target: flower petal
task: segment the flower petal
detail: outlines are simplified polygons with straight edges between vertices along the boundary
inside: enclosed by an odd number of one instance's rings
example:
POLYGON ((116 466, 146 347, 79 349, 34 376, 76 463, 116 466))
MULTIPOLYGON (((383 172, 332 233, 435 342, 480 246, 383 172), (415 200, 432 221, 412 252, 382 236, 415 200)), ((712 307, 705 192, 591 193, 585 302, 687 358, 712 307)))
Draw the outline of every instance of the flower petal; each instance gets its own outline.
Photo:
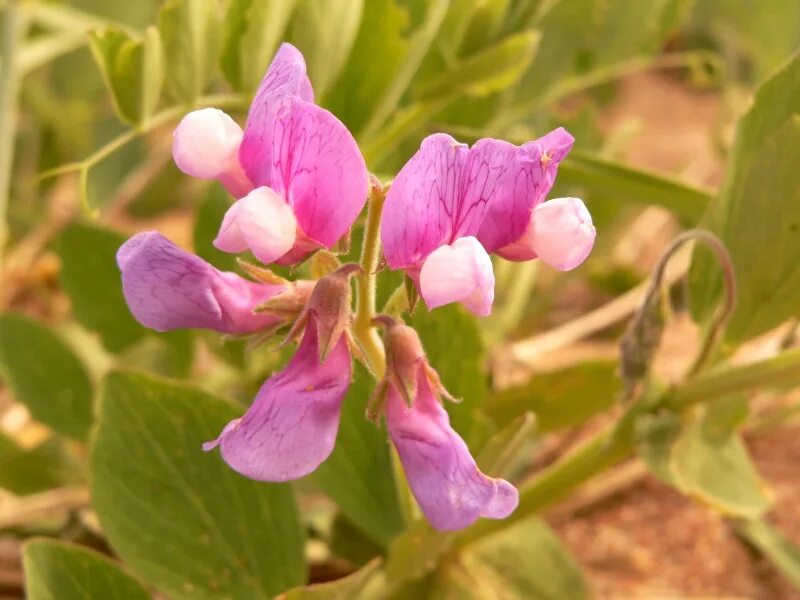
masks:
POLYGON ((494 276, 491 260, 482 245, 473 237, 458 238, 452 245, 443 245, 429 254, 422 266, 419 277, 419 290, 428 308, 432 309, 456 301, 462 302, 468 310, 480 316, 486 316, 490 314, 494 296, 494 276))
POLYGON ((189 112, 181 121, 173 133, 173 157, 178 168, 188 175, 203 179, 218 179, 233 196, 240 197, 248 193, 253 187, 239 163, 238 154, 243 134, 241 128, 227 114, 213 107, 189 112))
POLYGON ((295 98, 284 101, 277 112, 274 127, 273 169, 271 175, 272 187, 287 200, 294 210, 300 229, 306 236, 320 245, 329 248, 347 233, 365 204, 368 191, 368 174, 365 162, 355 141, 345 126, 330 112, 309 102, 295 98))
POLYGON ((512 513, 518 502, 518 491, 507 481, 488 477, 479 470, 464 441, 451 427, 447 413, 433 395, 427 378, 420 373, 417 398, 410 408, 393 385, 389 387, 385 406, 387 428, 399 455, 413 493, 423 513, 434 528, 441 530, 455 530, 468 527, 480 517, 502 519, 512 513))
POLYGON ((273 147, 273 121, 276 104, 287 98, 296 97, 313 102, 313 90, 306 74, 306 66, 302 53, 291 44, 283 43, 276 53, 262 81, 251 105, 239 154, 241 164, 248 176, 258 185, 270 185, 271 158, 273 147))
POLYGON ((493 252, 513 242, 520 237, 528 226, 533 208, 543 201, 553 186, 559 163, 571 149, 574 139, 565 129, 559 128, 537 140, 529 142, 516 149, 515 156, 508 159, 509 165, 505 180, 497 193, 492 198, 477 236, 488 252, 493 252))
POLYGON ((312 315, 298 350, 285 369, 269 378, 259 391, 254 402, 243 417, 228 424, 216 441, 204 444, 204 449, 209 450, 219 445, 224 459, 232 469, 250 478, 263 481, 285 481, 299 478, 315 470, 331 454, 338 429, 341 404, 351 381, 352 369, 350 353, 346 336, 342 336, 336 346, 323 363, 319 362, 316 322, 312 315))
POLYGON ((223 251, 233 253, 243 252, 249 249, 262 262, 268 265, 291 250, 295 242, 297 226, 297 221, 291 207, 273 190, 267 187, 259 187, 232 205, 225 214, 218 236, 214 241, 214 246, 223 251))
MULTIPOLYGON (((330 112, 313 104, 313 95, 305 70, 305 63, 301 53, 290 44, 283 44, 273 60, 250 110, 239 155, 242 166, 255 185, 268 186, 284 197, 294 211, 301 233, 318 246, 332 247, 349 229, 365 204, 368 190, 368 174, 364 160, 353 137, 344 125, 330 112)), ((306 246, 297 249, 289 256, 302 258, 307 255, 306 246)))
POLYGON ((253 308, 284 290, 284 286, 257 284, 246 280, 233 273, 221 272, 200 258, 181 249, 157 232, 144 232, 136 235, 122 245, 117 254, 117 261, 122 274, 123 291, 128 305, 134 317, 145 326, 160 331, 182 328, 204 328, 226 333, 250 333, 274 325, 279 320, 273 316, 253 313, 253 308))
POLYGON ((462 175, 467 161, 468 147, 446 134, 438 133, 425 138, 419 149, 396 176, 386 196, 381 223, 381 238, 385 258, 391 268, 418 268, 426 257, 439 246, 452 242, 453 228, 453 219, 460 196, 462 175))
POLYGON ((596 235, 591 216, 583 202, 576 198, 559 198, 542 203, 534 209, 528 229, 516 242, 498 250, 498 254, 510 260, 527 260, 537 257, 558 270, 566 271, 576 268, 586 259, 592 249, 596 235))

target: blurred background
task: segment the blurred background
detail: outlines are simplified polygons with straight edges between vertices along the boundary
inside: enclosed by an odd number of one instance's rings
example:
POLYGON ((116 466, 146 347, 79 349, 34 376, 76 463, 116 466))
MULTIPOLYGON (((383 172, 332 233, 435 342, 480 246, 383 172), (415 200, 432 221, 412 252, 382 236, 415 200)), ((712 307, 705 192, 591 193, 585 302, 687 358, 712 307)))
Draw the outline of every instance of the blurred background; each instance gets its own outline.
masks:
MULTIPOLYGON (((77 0, 58 2, 0 1, 4 24, 0 69, 0 423, 0 597, 22 597, 21 543, 35 534, 71 540, 112 555, 89 498, 86 440, 93 421, 92 399, 103 374, 120 365, 187 381, 214 394, 247 402, 261 383, 286 357, 263 346, 249 351, 246 342, 186 330, 157 336, 131 319, 122 298, 113 254, 127 235, 154 228, 223 269, 236 270, 235 260, 210 246, 230 199, 219 187, 183 176, 171 162, 171 130, 191 105, 218 105, 243 123, 251 95, 279 42, 291 41, 304 52, 318 102, 335 113, 357 137, 371 171, 388 181, 429 132, 446 131, 465 142, 491 136, 521 143, 564 125, 578 141, 562 167, 552 196, 583 197, 598 228, 597 244, 591 258, 575 273, 558 273, 542 265, 497 262, 497 303, 492 318, 476 322, 457 310, 414 314, 413 323, 425 329, 432 362, 466 402, 453 411, 454 423, 474 447, 528 409, 536 415, 539 429, 522 470, 532 473, 555 461, 618 415, 618 340, 662 251, 677 233, 700 222, 727 173, 735 125, 751 104, 753 91, 800 48, 800 2, 785 0, 290 0, 200 3, 213 15, 200 26, 203 42, 187 48, 175 31, 188 27, 183 2, 77 0), (438 317, 461 328, 460 355, 436 338, 438 317), (153 48, 157 25, 164 52, 153 48)), ((560 540, 559 548, 596 598, 706 597, 800 598, 782 571, 718 511, 662 482, 638 459, 609 471, 543 515, 560 540)), ((771 522, 789 539, 800 544, 800 435, 792 407, 800 398, 792 392, 754 399, 744 440, 772 501, 771 522)), ((364 560, 363 548, 348 547, 348 515, 342 521, 321 484, 299 486, 311 580, 323 581, 345 575, 364 560)), ((682 288, 674 288, 673 312, 654 368, 665 381, 681 379, 698 349, 697 328, 687 314, 682 288)), ((788 328, 750 339, 738 349, 740 360, 756 359, 785 341, 788 328)), ((686 272, 689 255, 680 254, 667 277, 674 281, 686 272)), ((379 293, 379 306, 401 281, 388 275, 379 293)), ((785 191, 799 201, 797 185, 785 191)))

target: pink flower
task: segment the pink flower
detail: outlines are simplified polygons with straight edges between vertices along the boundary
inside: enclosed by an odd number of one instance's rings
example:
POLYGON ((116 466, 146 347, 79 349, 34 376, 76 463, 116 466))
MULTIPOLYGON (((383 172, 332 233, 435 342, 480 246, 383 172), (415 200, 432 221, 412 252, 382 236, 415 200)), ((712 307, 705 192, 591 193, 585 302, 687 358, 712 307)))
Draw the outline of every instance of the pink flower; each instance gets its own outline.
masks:
POLYGON ((207 451, 219 446, 223 458, 231 468, 250 478, 263 481, 286 481, 301 477, 315 470, 332 453, 338 429, 341 405, 352 378, 351 356, 346 336, 341 335, 330 352, 321 362, 319 356, 318 318, 313 314, 308 321, 302 341, 296 353, 284 370, 272 376, 263 384, 251 406, 243 417, 231 421, 216 440, 204 444, 203 449, 207 451))
POLYGON ((441 530, 453 530, 468 527, 480 517, 500 519, 506 517, 514 511, 518 503, 518 491, 509 482, 484 475, 477 466, 464 441, 450 426, 449 419, 437 396, 448 396, 436 373, 428 363, 416 332, 409 327, 389 322, 386 336, 387 358, 387 374, 379 394, 385 394, 384 410, 388 431, 401 459, 410 487, 424 515, 435 528, 441 530))
POLYGON ((574 139, 563 129, 556 129, 543 137, 518 147, 501 140, 481 139, 470 148, 445 134, 434 134, 424 139, 419 150, 398 173, 387 195, 381 223, 381 235, 385 259, 392 269, 404 269, 417 284, 419 291, 429 308, 460 301, 473 313, 484 316, 490 313, 494 295, 494 277, 489 253, 495 252, 512 260, 526 260, 537 256, 559 268, 575 268, 588 254, 595 238, 590 216, 578 199, 569 199, 565 211, 561 200, 541 204, 555 182, 558 164, 570 150, 574 139))
POLYGON ((227 213, 215 243, 222 251, 239 252, 249 249, 264 263, 294 264, 318 248, 330 248, 345 235, 364 206, 368 189, 368 176, 364 160, 351 134, 333 114, 313 103, 313 93, 302 54, 291 44, 282 44, 275 56, 252 103, 244 131, 229 117, 217 109, 204 109, 190 113, 182 120, 174 134, 173 154, 178 167, 188 175, 220 181, 233 196, 240 198, 227 213))
POLYGON ((166 331, 179 328, 203 328, 231 334, 246 334, 270 328, 282 322, 284 318, 271 314, 254 312, 255 308, 283 294, 296 294, 306 283, 275 285, 251 282, 233 273, 219 271, 197 256, 182 250, 158 232, 145 232, 136 235, 123 244, 117 254, 117 261, 122 275, 123 293, 133 316, 145 326, 158 331, 166 331))
POLYGON ((305 328, 299 348, 287 366, 264 383, 245 415, 230 422, 215 440, 204 444, 203 449, 207 451, 219 446, 224 460, 236 471, 250 478, 265 481, 285 481, 299 478, 314 471, 332 453, 338 429, 341 405, 352 378, 351 352, 345 328, 350 318, 349 278, 358 266, 346 265, 318 281, 306 307, 298 317, 287 339, 291 339, 305 328))

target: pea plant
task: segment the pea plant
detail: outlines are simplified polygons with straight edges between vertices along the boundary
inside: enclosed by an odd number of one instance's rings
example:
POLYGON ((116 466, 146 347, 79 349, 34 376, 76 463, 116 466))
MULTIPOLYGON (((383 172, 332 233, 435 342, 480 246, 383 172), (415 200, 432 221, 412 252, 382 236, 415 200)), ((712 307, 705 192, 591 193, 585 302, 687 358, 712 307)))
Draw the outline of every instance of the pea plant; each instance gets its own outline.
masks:
POLYGON ((800 33, 774 29, 773 52, 746 54, 747 38, 709 41, 717 23, 744 23, 732 3, 616 0, 495 1, 453 0, 171 0, 113 7, 7 0, 1 69, 0 250, 0 374, 7 394, 0 406, 0 527, 21 546, 27 598, 588 598, 592 594, 581 568, 543 516, 629 463, 724 517, 729 527, 794 586, 800 586, 800 550, 769 520, 773 498, 750 456, 744 433, 791 422, 798 412, 789 392, 800 383, 800 352, 795 337, 800 310, 800 33), (604 149, 596 119, 621 78, 663 70, 702 89, 727 89, 740 103, 732 134, 718 133, 726 167, 716 191, 614 161, 604 149), (676 231, 646 274, 625 272, 610 257, 638 216, 656 206, 676 231), (539 357, 588 336, 615 344, 613 356, 542 370, 539 357), (662 340, 680 319, 690 319, 697 343, 686 343, 680 376, 666 378, 657 367, 662 340), (592 301, 567 319, 555 317, 567 284, 583 285, 592 301))

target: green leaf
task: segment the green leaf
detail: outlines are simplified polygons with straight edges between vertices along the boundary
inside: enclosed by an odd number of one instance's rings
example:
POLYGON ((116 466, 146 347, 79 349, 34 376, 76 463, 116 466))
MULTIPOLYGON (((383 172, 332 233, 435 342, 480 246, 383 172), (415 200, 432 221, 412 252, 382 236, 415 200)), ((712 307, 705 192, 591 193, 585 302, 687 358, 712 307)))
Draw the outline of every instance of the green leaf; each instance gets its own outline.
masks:
POLYGON ((86 439, 92 420, 92 385, 86 370, 74 353, 52 330, 35 321, 19 315, 10 314, 0 315, 0 374, 18 401, 26 405, 33 417, 69 437, 82 441, 86 439))
POLYGON ((100 402, 99 425, 90 451, 91 487, 94 506, 110 544, 132 570, 172 598, 267 598, 302 583, 305 576, 302 533, 290 486, 251 481, 230 470, 217 453, 203 453, 201 443, 215 438, 228 422, 242 413, 230 404, 199 390, 132 373, 114 372, 106 377, 100 402))
POLYGON ((695 28, 702 29, 703 34, 712 36, 724 46, 726 56, 730 56, 732 67, 742 69, 738 62, 745 58, 747 71, 751 70, 754 81, 761 81, 769 75, 800 47, 800 3, 788 3, 783 0, 759 0, 755 11, 751 0, 704 0, 696 3, 693 18, 695 28))
POLYGON ((61 486, 77 483, 82 479, 81 469, 77 462, 67 453, 61 440, 54 438, 47 440, 31 450, 22 449, 8 437, 0 435, 0 488, 17 495, 26 495, 61 486))
POLYGON ((512 35, 492 46, 457 62, 452 68, 444 73, 438 73, 419 89, 419 98, 428 98, 459 93, 475 96, 485 96, 505 89, 514 84, 522 75, 533 59, 540 34, 531 30, 512 35))
POLYGON ((384 548, 403 528, 403 521, 392 474, 392 468, 386 431, 367 420, 365 415, 367 402, 375 385, 374 381, 366 370, 357 364, 354 380, 349 389, 343 405, 336 445, 331 455, 309 478, 322 491, 336 502, 343 514, 364 533, 384 548))
POLYGON ((764 486, 753 465, 746 448, 739 434, 727 427, 714 422, 713 411, 703 410, 690 416, 672 447, 670 466, 674 481, 682 491, 728 515, 747 518, 759 518, 769 507, 770 503, 765 495, 764 486))
POLYGON ((356 566, 363 566, 375 557, 385 553, 384 549, 371 540, 358 528, 349 521, 340 511, 334 518, 331 528, 328 545, 332 553, 356 566))
POLYGON ((226 78, 235 89, 245 91, 254 91, 263 77, 282 38, 298 0, 231 0, 224 20, 222 34, 222 50, 220 60, 220 66, 226 78))
POLYGON ((418 308, 410 323, 418 332, 431 365, 437 370, 445 386, 454 397, 461 399, 461 403, 447 403, 446 407, 451 417, 453 427, 469 442, 474 410, 482 406, 487 392, 487 378, 485 366, 486 354, 475 319, 455 303, 428 313, 423 307, 418 308))
POLYGON ((635 0, 618 0, 614 2, 603 0, 571 0, 551 3, 547 10, 538 12, 544 16, 529 24, 542 31, 542 39, 535 59, 518 86, 509 92, 510 110, 526 117, 536 102, 545 97, 552 86, 562 83, 573 74, 585 74, 639 54, 651 53, 660 48, 661 42, 674 25, 673 21, 664 17, 675 12, 675 4, 683 0, 654 0, 650 2, 635 0))
POLYGON ((543 433, 580 424, 593 416, 611 408, 617 400, 621 385, 617 372, 616 361, 598 361, 580 364, 556 371, 537 374, 527 383, 494 393, 487 399, 485 411, 499 426, 503 426, 527 411, 533 412, 537 419, 537 429, 543 433))
POLYGON ((741 521, 736 523, 736 531, 761 552, 790 583, 795 589, 800 590, 800 548, 779 531, 764 520, 751 520, 749 521, 741 521))
POLYGON ((622 165, 579 150, 573 150, 565 160, 559 165, 558 180, 560 186, 579 186, 589 190, 593 197, 615 199, 633 203, 659 205, 671 211, 689 225, 694 225, 699 221, 711 200, 710 192, 658 174, 622 165))
MULTIPOLYGON (((800 174, 796 159, 800 152, 800 53, 757 90, 752 106, 737 125, 734 145, 719 194, 710 208, 704 224, 719 237, 730 253, 738 283, 738 299, 735 312, 727 327, 726 338, 731 343, 741 342, 773 328, 788 318, 800 315, 800 208, 800 174)), ((693 313, 703 321, 709 320, 721 293, 721 273, 709 251, 695 251, 691 274, 693 313)))
POLYGON ((167 75, 166 81, 168 90, 176 100, 190 103, 200 96, 207 87, 212 78, 218 61, 219 45, 219 28, 220 24, 217 12, 217 3, 212 0, 170 0, 161 6, 158 17, 158 28, 164 45, 167 75))
POLYGON ((678 414, 670 412, 662 413, 646 413, 638 417, 635 423, 635 447, 637 455, 648 467, 651 473, 668 485, 678 487, 671 466, 671 456, 674 443, 681 431, 681 418, 678 414))
POLYGON ((134 39, 123 30, 113 27, 90 31, 89 46, 107 85, 112 94, 117 112, 122 119, 134 124, 145 122, 154 111, 159 99, 164 76, 164 59, 162 45, 158 30, 151 26, 146 29, 142 39, 134 39))
POLYGON ((526 443, 533 439, 536 428, 536 419, 532 413, 528 412, 520 416, 490 438, 481 451, 476 460, 479 468, 492 477, 508 477, 515 462, 519 460, 522 454, 520 450, 526 443))
POLYGON ((367 585, 380 566, 381 559, 376 558, 362 568, 347 576, 330 582, 292 589, 282 596, 282 600, 358 600, 367 585))
POLYGON ((224 216, 231 205, 231 198, 220 184, 216 183, 210 185, 206 194, 197 209, 193 231, 193 246, 196 254, 219 269, 225 271, 237 271, 237 266, 236 256, 230 253, 223 252, 213 247, 213 241, 217 235, 224 216))
POLYGON ((74 316, 83 325, 99 334, 105 347, 112 352, 119 352, 142 338, 147 332, 131 315, 123 297, 120 273, 116 261, 116 252, 125 240, 123 236, 114 231, 86 224, 72 223, 65 228, 61 235, 57 250, 62 263, 60 278, 61 285, 70 299, 74 316))
POLYGON ((451 586, 457 585, 461 593, 456 597, 467 598, 534 598, 538 600, 561 600, 567 598, 574 600, 589 598, 589 590, 577 565, 556 535, 539 518, 527 518, 467 547, 462 553, 458 562, 447 563, 439 575, 451 586))
POLYGON ((148 600, 151 596, 139 582, 125 572, 116 564, 104 556, 93 550, 72 544, 48 539, 35 539, 25 543, 23 551, 23 564, 25 576, 26 597, 30 600, 82 600, 86 599, 121 600, 148 600))
POLYGON ((365 4, 360 27, 345 69, 324 99, 324 104, 345 123, 354 134, 362 130, 376 103, 390 83, 408 48, 404 33, 408 25, 408 12, 394 0, 368 0, 365 4))
POLYGON ((415 28, 409 37, 407 49, 390 82, 376 103, 363 131, 365 135, 373 134, 379 131, 386 121, 396 110, 430 48, 446 15, 450 0, 432 0, 423 4, 426 10, 419 26, 415 28))
POLYGON ((344 68, 351 50, 355 42, 364 8, 364 0, 300 0, 292 25, 292 39, 305 55, 309 75, 317 97, 322 98, 344 68))

